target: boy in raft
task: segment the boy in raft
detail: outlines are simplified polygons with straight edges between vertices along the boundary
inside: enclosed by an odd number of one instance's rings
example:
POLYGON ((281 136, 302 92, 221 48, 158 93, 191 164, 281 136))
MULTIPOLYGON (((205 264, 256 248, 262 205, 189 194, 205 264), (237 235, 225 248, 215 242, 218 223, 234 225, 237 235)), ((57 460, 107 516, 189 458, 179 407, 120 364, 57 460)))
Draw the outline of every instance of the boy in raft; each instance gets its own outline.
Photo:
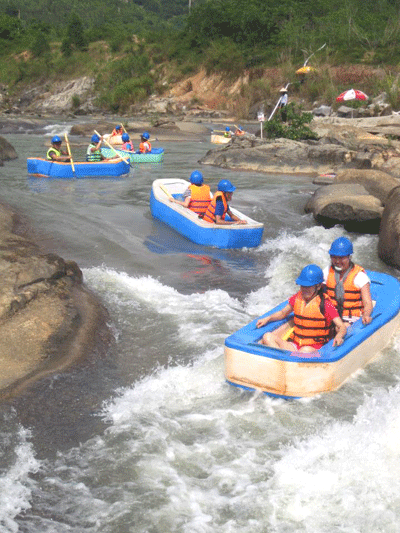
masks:
POLYGON ((133 143, 130 139, 129 135, 127 133, 123 133, 122 135, 122 139, 123 143, 121 147, 122 150, 131 151, 129 152, 134 152, 134 148, 133 143))
POLYGON ((332 324, 336 329, 336 334, 333 341, 333 346, 342 345, 347 329, 330 299, 323 292, 322 286, 323 280, 323 273, 321 268, 314 264, 304 267, 296 281, 300 287, 300 291, 291 297, 285 307, 269 316, 258 320, 256 324, 257 329, 272 321, 282 320, 294 311, 294 328, 288 340, 284 340, 279 333, 271 332, 265 333, 262 338, 261 343, 267 346, 293 351, 309 353, 319 349, 330 340, 332 324))
POLYGON ((151 144, 149 141, 150 135, 148 132, 144 132, 141 136, 141 141, 139 145, 139 153, 146 153, 151 152, 152 146, 151 148, 151 144))
POLYGON ((225 128, 224 137, 228 138, 231 138, 233 134, 229 127, 227 127, 225 128))
POLYGON ((236 136, 241 136, 245 135, 245 132, 244 132, 242 127, 239 125, 235 131, 234 134, 236 136))
POLYGON ((108 159, 102 154, 101 149, 102 138, 100 137, 96 134, 94 134, 91 139, 91 141, 87 149, 86 157, 86 161, 93 162, 97 162, 102 161, 108 159))
POLYGON ((205 212, 211 201, 210 187, 203 183, 203 174, 199 171, 196 170, 191 173, 190 180, 191 185, 187 189, 184 194, 185 200, 183 201, 179 201, 172 197, 168 199, 172 202, 177 203, 186 207, 197 213, 200 218, 203 218, 205 212))
POLYGON ((370 280, 364 269, 350 260, 353 253, 353 246, 350 240, 345 237, 341 237, 332 242, 329 252, 331 261, 331 265, 324 269, 324 278, 327 294, 336 307, 343 321, 348 325, 361 317, 363 324, 369 324, 372 320, 371 315, 373 306, 370 289, 370 280))
POLYGON ((111 137, 115 136, 122 135, 122 126, 120 125, 116 125, 111 134, 111 137))
POLYGON ((204 215, 203 220, 212 223, 220 225, 243 224, 247 224, 247 221, 239 218, 231 212, 228 201, 231 201, 233 193, 237 188, 228 180, 224 179, 218 183, 218 190, 214 195, 204 215), (231 220, 226 220, 225 218, 227 214, 231 220))
POLYGON ((63 162, 70 162, 70 158, 69 154, 61 149, 62 141, 60 137, 56 135, 51 140, 51 146, 47 152, 47 160, 63 162))

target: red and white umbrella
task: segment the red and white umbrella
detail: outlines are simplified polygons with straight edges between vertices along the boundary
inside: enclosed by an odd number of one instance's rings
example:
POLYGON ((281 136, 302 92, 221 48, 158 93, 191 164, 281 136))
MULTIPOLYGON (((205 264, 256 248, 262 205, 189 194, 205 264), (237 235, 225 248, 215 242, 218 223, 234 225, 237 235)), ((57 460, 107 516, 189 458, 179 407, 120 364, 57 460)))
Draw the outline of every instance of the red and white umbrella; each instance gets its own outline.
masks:
POLYGON ((366 94, 359 90, 350 89, 340 94, 336 99, 336 101, 340 102, 354 100, 366 100, 369 98, 366 94))

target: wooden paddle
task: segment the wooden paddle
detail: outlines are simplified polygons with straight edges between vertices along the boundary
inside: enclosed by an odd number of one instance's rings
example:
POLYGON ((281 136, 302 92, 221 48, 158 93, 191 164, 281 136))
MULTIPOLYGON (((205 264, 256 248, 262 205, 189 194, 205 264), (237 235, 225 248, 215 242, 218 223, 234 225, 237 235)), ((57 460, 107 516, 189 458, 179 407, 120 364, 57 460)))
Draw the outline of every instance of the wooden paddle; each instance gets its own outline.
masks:
MULTIPOLYGON (((108 145, 108 147, 112 149, 115 154, 116 155, 125 162, 129 164, 130 164, 130 159, 124 157, 116 151, 114 147, 105 139, 102 140, 108 145)), ((93 132, 101 138, 102 136, 95 130, 93 132)))
POLYGON ((66 132, 65 135, 64 135, 67 147, 68 154, 70 158, 71 165, 74 177, 76 177, 75 170, 75 168, 72 156, 69 142, 68 137, 66 132))
POLYGON ((168 197, 173 198, 172 194, 162 185, 160 184, 159 186, 160 188, 168 197))

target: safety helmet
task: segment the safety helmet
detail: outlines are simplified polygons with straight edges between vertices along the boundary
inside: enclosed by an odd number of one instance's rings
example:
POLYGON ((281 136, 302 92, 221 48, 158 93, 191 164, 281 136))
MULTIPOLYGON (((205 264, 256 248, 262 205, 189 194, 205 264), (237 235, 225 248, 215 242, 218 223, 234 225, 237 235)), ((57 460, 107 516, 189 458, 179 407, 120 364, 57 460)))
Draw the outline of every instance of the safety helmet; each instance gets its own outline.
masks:
POLYGON ((227 126, 225 129, 226 132, 229 132, 230 130, 229 126, 228 128, 227 126))
POLYGON ((323 282, 323 273, 322 269, 318 266, 314 264, 311 264, 305 267, 304 267, 299 276, 296 280, 296 284, 307 287, 312 286, 319 284, 323 282))
POLYGON ((122 141, 126 142, 129 141, 129 135, 127 133, 123 133, 122 136, 122 141))
POLYGON ((201 172, 197 170, 196 170, 192 172, 190 176, 190 182, 193 184, 197 185, 201 185, 203 182, 203 176, 201 172))
POLYGON ((62 142, 61 138, 59 136, 55 135, 51 140, 51 142, 55 144, 60 143, 62 142))
POLYGON ((353 246, 350 240, 345 237, 340 237, 333 241, 330 248, 329 253, 332 256, 337 256, 344 257, 353 254, 353 246))
POLYGON ((238 128, 241 132, 243 129, 241 125, 239 125, 238 128))
POLYGON ((222 179, 218 184, 218 191, 226 192, 230 192, 233 193, 236 189, 236 188, 229 180, 225 179, 222 179))
POLYGON ((122 126, 121 125, 117 125, 116 127, 115 125, 115 130, 121 130, 122 128, 122 126))
POLYGON ((96 134, 94 134, 91 138, 91 142, 93 143, 97 143, 96 144, 100 141, 100 137, 96 134))
POLYGON ((147 140, 150 138, 150 134, 148 132, 144 132, 142 135, 142 139, 143 137, 146 141, 147 140))

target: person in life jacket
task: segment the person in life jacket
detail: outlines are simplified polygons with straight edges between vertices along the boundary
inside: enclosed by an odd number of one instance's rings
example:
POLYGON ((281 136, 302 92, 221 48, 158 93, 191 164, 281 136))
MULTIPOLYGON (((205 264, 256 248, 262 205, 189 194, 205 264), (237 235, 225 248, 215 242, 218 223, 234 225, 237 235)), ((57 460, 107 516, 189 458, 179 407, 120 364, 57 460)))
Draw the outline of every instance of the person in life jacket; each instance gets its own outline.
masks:
POLYGON ((168 199, 172 202, 177 203, 186 207, 198 214, 200 218, 203 218, 205 212, 211 201, 210 187, 203 183, 203 176, 201 172, 195 169, 190 176, 190 185, 183 195, 184 197, 184 202, 171 197, 168 199))
POLYGON ((70 158, 69 154, 61 149, 62 139, 56 135, 51 138, 51 146, 47 152, 47 160, 63 162, 70 162, 70 158))
POLYGON ((229 180, 223 179, 218 184, 218 190, 214 195, 204 215, 203 220, 212 223, 221 225, 242 224, 247 224, 247 220, 242 220, 231 212, 228 202, 232 199, 232 195, 236 188, 229 180), (225 219, 227 214, 230 219, 225 219))
POLYGON ((225 128, 224 137, 228 138, 231 138, 233 134, 229 127, 227 127, 225 128))
POLYGON ((373 306, 370 289, 370 280, 364 269, 360 266, 352 262, 351 257, 353 253, 353 246, 350 240, 345 237, 341 237, 332 242, 329 252, 331 261, 331 266, 324 268, 324 277, 326 292, 337 308, 340 316, 347 325, 361 317, 363 324, 369 324, 372 320, 371 315, 373 306))
POLYGON ((290 297, 287 304, 280 310, 264 318, 259 319, 256 324, 256 328, 261 328, 270 322, 282 320, 293 312, 294 327, 288 339, 283 339, 280 330, 265 333, 261 340, 261 344, 290 351, 311 352, 319 349, 332 338, 332 331, 335 327, 335 335, 333 341, 333 346, 341 345, 347 330, 335 307, 323 290, 323 271, 319 266, 312 264, 304 267, 296 281, 300 287, 300 291, 290 297))
POLYGON ((116 125, 111 134, 111 137, 119 135, 122 135, 122 125, 116 125))
POLYGON ((244 132, 242 127, 239 125, 235 131, 234 134, 236 136, 241 136, 245 135, 245 132, 244 132))
POLYGON ((122 151, 123 150, 134 152, 134 148, 133 143, 130 139, 129 135, 127 133, 123 133, 122 135, 122 139, 123 143, 121 147, 122 151))
POLYGON ((144 132, 141 136, 141 141, 139 145, 139 153, 146 153, 151 152, 152 146, 151 148, 151 144, 149 141, 150 135, 148 132, 144 132))
POLYGON ((86 156, 86 161, 92 162, 96 162, 108 159, 102 154, 101 149, 102 138, 100 137, 96 134, 94 134, 91 139, 91 141, 87 149, 86 156))

